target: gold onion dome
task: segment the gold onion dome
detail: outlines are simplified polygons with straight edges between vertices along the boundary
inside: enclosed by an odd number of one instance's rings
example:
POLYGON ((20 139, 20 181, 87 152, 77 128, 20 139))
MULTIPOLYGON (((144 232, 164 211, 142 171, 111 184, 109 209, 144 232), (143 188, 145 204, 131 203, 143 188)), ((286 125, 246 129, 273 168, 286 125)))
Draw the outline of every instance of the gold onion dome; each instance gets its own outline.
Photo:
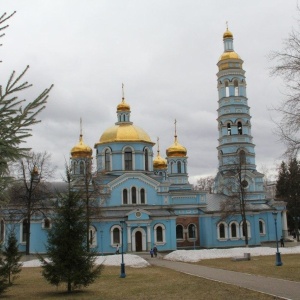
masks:
POLYGON ((222 61, 220 60, 235 59, 241 59, 239 55, 235 52, 233 51, 229 51, 231 52, 224 52, 221 56, 219 60, 222 61))
POLYGON ((91 157, 92 155, 92 149, 87 145, 83 142, 83 138, 81 133, 80 135, 80 138, 78 143, 71 149, 71 156, 72 158, 79 157, 91 157))
POLYGON ((117 111, 130 111, 130 105, 127 103, 126 102, 124 97, 123 97, 121 102, 122 103, 118 104, 117 109, 117 111))
POLYGON ((233 34, 228 30, 228 27, 226 31, 223 35, 223 39, 229 38, 233 38, 233 34))
POLYGON ((159 152, 153 161, 153 168, 156 169, 165 169, 167 168, 167 164, 166 160, 159 155, 159 152))
POLYGON ((166 150, 166 155, 169 157, 185 157, 187 153, 187 149, 183 146, 177 141, 177 136, 175 136, 175 140, 173 144, 166 150))
POLYGON ((153 144, 148 134, 142 129, 130 123, 123 123, 116 125, 107 129, 101 136, 99 142, 100 144, 105 143, 114 142, 131 141, 135 142, 136 141, 148 142, 153 144))

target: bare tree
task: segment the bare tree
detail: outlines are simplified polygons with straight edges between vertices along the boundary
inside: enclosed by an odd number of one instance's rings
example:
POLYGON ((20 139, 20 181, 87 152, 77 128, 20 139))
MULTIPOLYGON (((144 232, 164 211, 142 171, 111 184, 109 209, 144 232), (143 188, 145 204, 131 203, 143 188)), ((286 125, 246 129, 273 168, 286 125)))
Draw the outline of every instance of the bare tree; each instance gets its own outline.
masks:
POLYGON ((198 179, 196 185, 194 186, 195 190, 208 191, 210 194, 212 191, 212 190, 214 182, 214 177, 212 176, 205 176, 207 177, 202 177, 198 179))
POLYGON ((247 200, 248 189, 247 172, 246 164, 243 160, 240 154, 240 156, 236 158, 232 164, 230 169, 223 177, 224 181, 219 187, 218 192, 226 196, 225 200, 221 202, 220 206, 221 214, 221 219, 225 219, 231 216, 238 214, 242 217, 242 226, 243 234, 245 238, 245 244, 248 248, 248 229, 246 215, 248 209, 247 200))
POLYGON ((275 66, 271 68, 271 74, 274 76, 279 76, 284 80, 286 87, 285 98, 279 106, 274 109, 281 114, 281 120, 276 125, 278 126, 276 131, 280 138, 285 144, 287 147, 286 154, 289 156, 293 156, 298 153, 300 146, 300 137, 299 133, 300 127, 300 32, 297 30, 292 30, 287 39, 284 40, 283 45, 283 49, 280 51, 273 51, 270 55, 270 60, 275 61, 275 66))
POLYGON ((55 168, 51 164, 51 155, 46 152, 41 153, 37 153, 30 151, 28 157, 20 159, 16 167, 17 178, 14 185, 10 188, 10 201, 9 206, 13 208, 12 213, 17 211, 21 218, 25 220, 22 226, 25 226, 26 254, 30 254, 30 235, 31 219, 34 213, 39 212, 44 213, 47 203, 47 201, 50 197, 52 191, 47 181, 52 178, 55 168))

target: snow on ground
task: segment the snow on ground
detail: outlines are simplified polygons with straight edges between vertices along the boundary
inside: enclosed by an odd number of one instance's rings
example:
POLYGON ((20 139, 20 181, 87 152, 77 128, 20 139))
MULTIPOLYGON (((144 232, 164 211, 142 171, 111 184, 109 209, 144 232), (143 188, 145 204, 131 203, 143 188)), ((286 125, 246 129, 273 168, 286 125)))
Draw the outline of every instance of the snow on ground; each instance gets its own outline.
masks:
MULTIPOLYGON (((270 247, 251 247, 247 248, 242 246, 241 248, 221 249, 214 249, 192 250, 178 250, 174 251, 169 254, 164 256, 164 259, 175 261, 192 262, 196 262, 205 259, 223 258, 241 256, 245 253, 249 253, 253 256, 275 255, 276 251, 276 248, 270 247)), ((141 257, 137 255, 128 254, 124 254, 124 261, 125 265, 138 268, 146 267, 150 265, 146 260, 141 257)), ((116 255, 98 256, 96 260, 96 264, 101 264, 109 266, 118 266, 121 264, 121 260, 122 254, 116 255)), ((293 247, 289 247, 281 248, 279 250, 281 254, 287 254, 300 253, 300 246, 293 247)), ((41 266, 39 259, 23 262, 23 267, 37 267, 41 266)))

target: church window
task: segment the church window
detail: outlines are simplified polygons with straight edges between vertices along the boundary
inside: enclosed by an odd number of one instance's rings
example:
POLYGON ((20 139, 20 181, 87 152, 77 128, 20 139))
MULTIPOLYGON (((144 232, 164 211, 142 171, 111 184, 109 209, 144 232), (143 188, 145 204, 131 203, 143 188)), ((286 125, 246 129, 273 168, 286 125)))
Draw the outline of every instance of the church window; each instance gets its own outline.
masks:
POLYGON ((127 189, 123 189, 123 204, 128 204, 128 193, 127 189))
POLYGON ((242 125, 242 123, 240 122, 238 122, 238 134, 241 135, 243 134, 242 125))
POLYGON ((149 160, 148 149, 145 149, 144 152, 145 166, 145 171, 148 171, 149 169, 148 165, 149 167, 149 160))
POLYGON ((173 172, 173 162, 171 162, 171 175, 173 172))
POLYGON ((163 231, 161 226, 158 226, 156 229, 156 241, 159 242, 163 242, 163 235, 162 233, 163 231))
POLYGON ((27 233, 28 224, 27 219, 24 219, 22 223, 21 237, 21 241, 22 243, 26 243, 27 233))
POLYGON ((186 173, 187 173, 186 168, 186 163, 185 161, 183 165, 184 169, 183 172, 186 173))
POLYGON ((132 150, 130 148, 126 148, 125 151, 125 170, 132 170, 132 150))
POLYGON ((79 170, 80 168, 80 174, 84 174, 84 163, 85 162, 81 161, 79 166, 80 166, 79 170))
POLYGON ((112 231, 112 244, 117 245, 115 244, 120 244, 121 238, 120 239, 121 231, 119 227, 114 227, 112 231))
POLYGON ((181 225, 177 225, 176 228, 176 239, 181 239, 185 238, 183 236, 183 226, 181 225))
POLYGON ((132 200, 132 204, 136 204, 137 202, 137 195, 136 188, 134 187, 132 187, 131 191, 131 195, 132 199, 130 200, 132 200))
POLYGON ((106 171, 110 171, 110 151, 107 149, 105 152, 105 169, 106 171))
POLYGON ((246 155, 244 150, 242 150, 239 152, 240 160, 240 164, 246 164, 246 155))
POLYGON ((154 227, 154 243, 157 244, 161 244, 165 243, 165 226, 162 224, 156 224, 154 227))
POLYGON ((89 243, 91 247, 95 247, 97 245, 97 241, 96 228, 94 226, 90 226, 89 229, 89 243))
POLYGON ((196 233, 196 228, 195 224, 190 224, 188 227, 188 238, 191 239, 196 239, 197 231, 196 233))
POLYGON ((76 174, 76 162, 74 161, 72 165, 72 173, 75 174, 76 174))
POLYGON ((140 200, 141 204, 145 204, 145 189, 142 188, 140 191, 140 200))
POLYGON ((243 237, 244 239, 245 235, 245 231, 247 227, 247 230, 248 238, 251 238, 251 235, 250 224, 247 220, 246 223, 246 228, 244 228, 243 224, 243 220, 240 224, 240 227, 241 237, 243 237))
POLYGON ((234 80, 234 96, 239 96, 239 91, 238 80, 234 80))
POLYGON ((3 218, 0 223, 0 242, 3 242, 4 241, 5 229, 5 224, 3 218))
POLYGON ((50 219, 46 218, 43 220, 42 227, 42 228, 46 229, 50 229, 51 227, 51 223, 50 219))
POLYGON ((232 222, 230 225, 230 237, 233 238, 238 238, 238 224, 236 222, 232 222))
POLYGON ((227 224, 223 222, 222 222, 218 224, 218 239, 227 239, 228 235, 228 231, 227 233, 228 229, 227 231, 228 227, 227 224))
POLYGON ((225 83, 225 96, 228 97, 229 97, 229 85, 227 80, 225 83))
POLYGON ((259 229, 260 235, 262 235, 266 234, 265 227, 265 222, 263 220, 259 220, 259 229))
POLYGON ((229 123, 227 123, 227 135, 231 135, 231 124, 229 123))
POLYGON ((182 169, 181 171, 181 163, 179 160, 177 163, 177 169, 178 173, 181 173, 182 169))

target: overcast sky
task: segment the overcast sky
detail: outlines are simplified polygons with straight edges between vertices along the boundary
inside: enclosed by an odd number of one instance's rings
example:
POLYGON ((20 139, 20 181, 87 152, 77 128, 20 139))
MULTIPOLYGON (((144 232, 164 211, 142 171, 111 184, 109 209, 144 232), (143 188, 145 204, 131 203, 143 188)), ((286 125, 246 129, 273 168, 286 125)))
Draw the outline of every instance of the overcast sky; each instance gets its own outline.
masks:
POLYGON ((125 86, 125 97, 131 108, 131 121, 148 133, 154 143, 159 136, 161 155, 165 157, 165 150, 174 142, 174 119, 177 119, 178 141, 188 149, 188 169, 192 184, 198 176, 216 175, 218 165, 217 158, 218 135, 217 122, 218 95, 217 88, 217 62, 223 51, 223 34, 226 29, 226 20, 234 37, 234 48, 243 60, 246 73, 248 101, 252 118, 252 133, 255 145, 257 170, 262 171, 262 165, 274 170, 285 148, 274 134, 275 126, 271 119, 277 117, 270 109, 283 101, 284 86, 280 79, 270 77, 269 70, 271 63, 268 59, 269 51, 282 49, 282 43, 292 29, 297 27, 297 0, 254 0, 250 1, 232 0, 131 0, 42 0, 1 0, 2 12, 12 13, 15 9, 18 13, 11 19, 0 49, 1 70, 0 82, 4 85, 13 69, 19 73, 29 64, 30 69, 25 79, 35 86, 23 95, 29 100, 54 83, 46 109, 40 116, 43 122, 34 127, 33 136, 27 143, 34 151, 47 151, 52 154, 52 160, 58 167, 57 179, 63 172, 65 159, 69 160, 71 148, 78 142, 80 130, 80 117, 82 117, 84 141, 93 148, 103 132, 117 121, 116 108, 122 97, 122 82, 125 86))

